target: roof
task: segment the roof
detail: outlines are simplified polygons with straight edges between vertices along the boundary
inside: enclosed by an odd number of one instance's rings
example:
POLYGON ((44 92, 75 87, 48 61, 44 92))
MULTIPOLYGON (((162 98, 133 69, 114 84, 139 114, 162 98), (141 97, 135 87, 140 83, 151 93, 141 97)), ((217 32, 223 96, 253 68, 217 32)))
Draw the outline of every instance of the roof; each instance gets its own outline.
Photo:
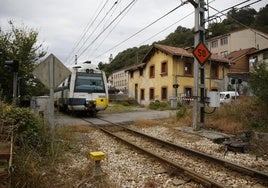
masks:
MULTIPOLYGON (((164 45, 158 44, 154 44, 152 48, 150 50, 145 56, 142 62, 145 63, 152 57, 156 50, 160 50, 161 51, 169 54, 173 56, 177 56, 186 57, 194 58, 193 54, 190 52, 182 48, 175 47, 164 45)), ((215 54, 212 54, 210 58, 208 59, 215 61, 221 62, 228 63, 231 61, 227 59, 222 57, 215 54)))
POLYGON ((239 29, 234 31, 228 32, 230 33, 225 33, 221 35, 216 36, 211 38, 206 39, 206 42, 214 41, 214 40, 224 37, 231 35, 231 34, 247 30, 249 30, 258 34, 267 39, 267 33, 262 32, 258 30, 249 28, 244 28, 246 29, 239 29))
POLYGON ((251 53, 256 51, 256 48, 247 48, 245 49, 244 49, 236 51, 231 52, 227 57, 228 59, 232 61, 236 61, 245 56, 246 56, 251 53))
POLYGON ((248 54, 249 55, 251 55, 260 54, 268 51, 268 48, 263 48, 265 49, 257 50, 256 50, 248 54))
POLYGON ((136 70, 140 68, 143 68, 145 65, 145 63, 139 63, 141 64, 136 64, 129 67, 125 68, 125 71, 132 71, 136 70))

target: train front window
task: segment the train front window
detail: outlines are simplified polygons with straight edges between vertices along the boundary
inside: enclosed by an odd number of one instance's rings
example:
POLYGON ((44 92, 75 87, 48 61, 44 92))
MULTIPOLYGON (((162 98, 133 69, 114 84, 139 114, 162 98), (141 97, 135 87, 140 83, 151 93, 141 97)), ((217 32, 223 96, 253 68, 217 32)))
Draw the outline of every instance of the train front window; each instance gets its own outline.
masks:
POLYGON ((76 81, 75 83, 75 87, 74 91, 77 92, 88 92, 90 93, 95 92, 100 93, 105 92, 105 90, 104 83, 102 78, 102 74, 98 73, 99 74, 92 74, 84 73, 78 72, 80 73, 77 73, 76 81))

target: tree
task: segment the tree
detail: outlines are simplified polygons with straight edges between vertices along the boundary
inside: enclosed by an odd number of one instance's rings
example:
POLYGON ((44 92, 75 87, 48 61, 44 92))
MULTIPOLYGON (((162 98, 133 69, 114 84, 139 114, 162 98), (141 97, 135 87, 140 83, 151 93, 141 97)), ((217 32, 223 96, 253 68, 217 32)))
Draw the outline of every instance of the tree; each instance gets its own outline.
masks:
POLYGON ((268 30, 268 18, 267 20, 268 14, 268 3, 263 9, 262 7, 256 16, 255 25, 255 26, 257 29, 263 32, 266 32, 267 34, 268 30))
POLYGON ((268 105, 268 94, 267 96, 268 90, 268 66, 266 63, 260 62, 255 65, 254 66, 254 70, 250 76, 249 83, 250 86, 253 92, 262 102, 263 105, 267 107, 268 105))
POLYGON ((32 73, 36 62, 41 58, 45 56, 46 52, 42 48, 42 44, 38 44, 37 38, 38 36, 38 32, 23 26, 20 28, 15 26, 12 21, 9 21, 9 29, 5 32, 0 26, 0 44, 1 48, 0 69, 0 89, 3 95, 7 100, 11 99, 13 77, 11 72, 7 70, 4 66, 4 61, 9 60, 19 60, 19 69, 18 73, 19 87, 21 98, 28 98, 35 94, 34 92, 37 91, 40 93, 45 92, 44 87, 40 83, 40 82, 34 79, 32 73))

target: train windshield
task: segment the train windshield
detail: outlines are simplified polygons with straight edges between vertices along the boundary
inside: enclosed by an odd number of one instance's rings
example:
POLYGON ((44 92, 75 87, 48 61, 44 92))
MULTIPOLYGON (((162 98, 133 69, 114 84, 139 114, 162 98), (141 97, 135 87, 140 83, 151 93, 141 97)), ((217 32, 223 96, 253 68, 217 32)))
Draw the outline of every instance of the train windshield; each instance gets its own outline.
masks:
POLYGON ((84 92, 93 93, 91 92, 104 93, 105 91, 104 83, 101 72, 96 74, 97 73, 92 74, 88 73, 78 72, 77 75, 76 79, 74 92, 84 92))

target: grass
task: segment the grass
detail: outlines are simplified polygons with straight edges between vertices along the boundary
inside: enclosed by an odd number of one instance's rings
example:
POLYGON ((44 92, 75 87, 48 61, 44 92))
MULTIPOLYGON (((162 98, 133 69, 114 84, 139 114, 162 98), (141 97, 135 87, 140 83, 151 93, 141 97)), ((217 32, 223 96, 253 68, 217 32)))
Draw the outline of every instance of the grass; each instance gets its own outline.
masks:
POLYGON ((128 112, 133 111, 138 107, 140 106, 136 105, 131 105, 127 103, 121 102, 112 102, 114 103, 109 103, 109 104, 106 110, 98 112, 100 114, 116 113, 128 112))
MULTIPOLYGON (((17 148, 13 167, 14 171, 12 179, 13 184, 12 187, 39 187, 43 188, 54 187, 72 187, 76 184, 84 183, 86 181, 95 184, 98 182, 94 179, 92 179, 92 173, 95 163, 89 159, 82 167, 76 166, 70 167, 74 160, 79 156, 89 158, 88 152, 100 147, 96 143, 92 141, 85 135, 95 130, 95 128, 77 125, 75 126, 61 127, 56 127, 55 132, 54 150, 49 153, 39 153, 32 150, 21 150, 17 148), (83 145, 83 150, 80 149, 83 145)), ((101 185, 106 188, 109 183, 107 178, 104 183, 102 180, 101 185)))
MULTIPOLYGON (((55 138, 53 156, 50 150, 39 153, 33 150, 22 150, 17 148, 13 167, 14 171, 12 179, 15 184, 11 187, 72 187, 74 184, 73 180, 78 181, 78 185, 86 182, 103 187, 110 187, 109 181, 107 177, 101 180, 100 182, 92 178, 91 172, 94 167, 94 163, 89 160, 88 163, 81 167, 70 169, 73 159, 80 155, 88 157, 88 152, 100 147, 86 135, 96 129, 88 126, 73 125, 75 126, 56 127, 55 134, 55 138), (86 151, 81 149, 81 145, 86 147, 86 151), (61 174, 57 169, 61 169, 61 174)), ((244 99, 235 104, 224 105, 219 108, 213 114, 206 114, 205 119, 205 127, 221 131, 227 133, 237 133, 243 131, 256 130, 260 130, 268 133, 266 112, 261 105, 252 99, 244 99), (260 119, 265 123, 262 124, 257 124, 260 119), (267 126, 262 127, 263 124, 267 126)), ((171 116, 168 118, 160 120, 139 120, 134 123, 135 126, 140 127, 144 127, 163 126, 171 128, 181 126, 192 126, 193 115, 191 106, 186 106, 182 114, 180 114, 180 119, 176 116, 171 116)), ((138 106, 134 105, 129 105, 122 103, 110 103, 108 109, 102 113, 115 113, 126 112, 136 110, 138 106)), ((148 179, 146 183, 149 186, 153 186, 155 181, 148 179)), ((123 152, 121 148, 116 148, 114 152, 119 155, 123 152)), ((206 111, 211 111, 213 110, 206 107, 206 111)), ((49 134, 46 140, 50 139, 49 134)), ((182 137, 187 135, 181 134, 182 137)), ((194 137, 191 139, 198 139, 194 137)))

